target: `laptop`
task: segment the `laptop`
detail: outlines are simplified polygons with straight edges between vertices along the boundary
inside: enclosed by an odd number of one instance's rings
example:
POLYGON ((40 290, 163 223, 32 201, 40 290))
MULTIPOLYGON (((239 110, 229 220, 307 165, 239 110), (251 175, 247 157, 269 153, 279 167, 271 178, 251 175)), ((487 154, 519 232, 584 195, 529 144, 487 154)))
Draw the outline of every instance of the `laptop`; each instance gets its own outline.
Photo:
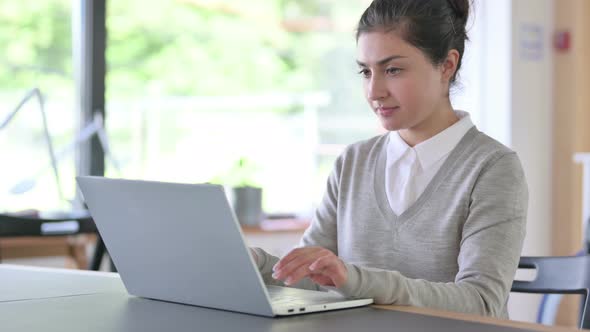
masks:
POLYGON ((258 315, 273 317, 363 306, 372 303, 373 299, 360 299, 348 300, 334 291, 323 292, 265 285, 246 244, 238 222, 228 201, 222 186, 209 184, 184 184, 81 176, 76 178, 99 232, 128 292, 132 295, 147 298, 258 315))

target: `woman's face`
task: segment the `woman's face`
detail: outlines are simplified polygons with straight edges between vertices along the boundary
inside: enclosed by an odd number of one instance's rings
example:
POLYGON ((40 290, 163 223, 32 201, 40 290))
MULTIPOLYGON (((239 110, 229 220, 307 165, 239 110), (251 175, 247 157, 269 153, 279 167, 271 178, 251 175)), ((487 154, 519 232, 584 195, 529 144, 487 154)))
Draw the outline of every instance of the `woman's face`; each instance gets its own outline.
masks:
POLYGON ((390 131, 405 129, 419 129, 424 126, 428 126, 429 118, 434 118, 434 113, 448 105, 448 79, 442 66, 434 66, 420 50, 406 42, 395 32, 385 32, 375 31, 361 34, 358 39, 358 56, 357 61, 363 81, 364 92, 368 102, 381 121, 384 128, 390 131))

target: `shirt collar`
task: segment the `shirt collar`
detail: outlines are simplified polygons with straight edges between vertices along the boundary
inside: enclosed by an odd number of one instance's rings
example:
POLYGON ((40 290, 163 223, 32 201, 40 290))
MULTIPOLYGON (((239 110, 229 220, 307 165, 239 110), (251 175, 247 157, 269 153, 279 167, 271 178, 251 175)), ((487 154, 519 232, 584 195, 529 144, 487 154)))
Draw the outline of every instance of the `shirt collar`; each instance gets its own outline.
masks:
POLYGON ((455 114, 459 117, 459 121, 455 123, 441 132, 425 141, 418 144, 414 147, 417 153, 418 159, 423 169, 427 169, 452 151, 469 129, 474 126, 468 113, 463 111, 455 111, 455 114))
MULTIPOLYGON (((422 169, 427 169, 442 158, 452 151, 461 139, 473 125, 469 113, 462 111, 454 111, 459 118, 457 122, 436 135, 421 143, 413 147, 416 153, 418 161, 422 169)), ((393 131, 389 133, 389 138, 387 150, 387 156, 388 164, 390 165, 396 162, 405 154, 408 149, 412 149, 399 135, 398 131, 393 131)))
POLYGON ((412 149, 399 135, 397 131, 393 131, 389 133, 389 139, 387 147, 387 160, 389 165, 390 165, 396 162, 405 154, 407 150, 412 149))

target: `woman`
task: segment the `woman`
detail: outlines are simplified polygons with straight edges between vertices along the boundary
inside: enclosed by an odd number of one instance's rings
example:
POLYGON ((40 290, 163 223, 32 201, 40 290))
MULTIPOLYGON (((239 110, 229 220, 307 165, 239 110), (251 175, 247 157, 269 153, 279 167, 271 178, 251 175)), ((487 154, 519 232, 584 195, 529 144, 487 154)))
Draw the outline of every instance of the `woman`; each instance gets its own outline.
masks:
POLYGON ((329 178, 325 196, 299 246, 280 260, 257 248, 251 250, 266 282, 305 288, 329 287, 350 298, 371 297, 377 303, 421 306, 507 318, 506 304, 524 240, 528 196, 526 182, 517 154, 476 129, 467 113, 453 110, 449 97, 449 90, 461 65, 464 48, 469 7, 468 0, 374 0, 362 16, 357 31, 358 61, 366 99, 388 133, 350 146, 337 160, 329 178))

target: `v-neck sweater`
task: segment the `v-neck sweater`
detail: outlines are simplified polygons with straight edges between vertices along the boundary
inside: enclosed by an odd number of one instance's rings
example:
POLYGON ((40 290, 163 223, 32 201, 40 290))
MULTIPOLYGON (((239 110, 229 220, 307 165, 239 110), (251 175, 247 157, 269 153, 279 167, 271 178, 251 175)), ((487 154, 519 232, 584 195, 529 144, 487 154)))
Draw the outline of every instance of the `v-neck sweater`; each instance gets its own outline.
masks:
MULTIPOLYGON (((341 258, 347 269, 347 283, 335 290, 350 298, 373 298, 375 303, 418 306, 507 318, 507 299, 517 267, 525 234, 528 199, 528 192, 523 170, 516 153, 473 127, 465 134, 423 192, 414 203, 399 216, 390 208, 386 193, 385 174, 387 135, 381 135, 349 146, 337 160, 328 180, 326 193, 301 241, 299 246, 319 246, 329 249, 341 258)), ((277 284, 272 278, 272 267, 279 259, 255 247, 257 263, 265 282, 277 284)), ((305 288, 319 288, 307 279, 295 286, 305 288)))
POLYGON ((396 214, 402 214, 408 207, 414 203, 447 159, 450 153, 462 138, 474 125, 468 112, 455 110, 454 113, 458 121, 431 137, 413 146, 409 146, 402 137, 399 131, 393 131, 388 134, 385 179, 388 202, 396 214))

